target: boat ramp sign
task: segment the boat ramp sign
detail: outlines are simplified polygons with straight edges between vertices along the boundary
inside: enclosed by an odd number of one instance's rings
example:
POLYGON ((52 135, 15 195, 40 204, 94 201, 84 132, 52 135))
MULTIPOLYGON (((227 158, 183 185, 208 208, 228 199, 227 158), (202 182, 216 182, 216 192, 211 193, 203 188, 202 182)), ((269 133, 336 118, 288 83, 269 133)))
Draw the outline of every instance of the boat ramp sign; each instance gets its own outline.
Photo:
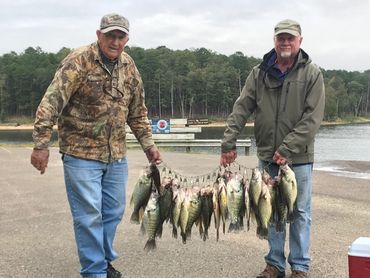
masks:
POLYGON ((170 120, 168 119, 150 119, 151 123, 152 133, 170 133, 170 120))

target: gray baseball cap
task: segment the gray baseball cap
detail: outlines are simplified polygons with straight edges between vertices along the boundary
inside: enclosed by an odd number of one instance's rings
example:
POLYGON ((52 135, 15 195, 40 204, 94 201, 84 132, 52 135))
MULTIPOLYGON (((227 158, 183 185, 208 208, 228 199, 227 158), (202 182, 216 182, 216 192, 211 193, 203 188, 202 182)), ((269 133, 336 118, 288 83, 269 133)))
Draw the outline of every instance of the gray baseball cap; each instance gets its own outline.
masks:
POLYGON ((102 17, 100 25, 100 30, 102 33, 106 33, 113 30, 119 30, 127 34, 129 34, 129 21, 124 17, 120 15, 112 13, 113 14, 108 14, 102 17))
POLYGON ((294 36, 300 36, 301 34, 301 28, 299 23, 293 20, 287 19, 282 21, 281 21, 275 26, 274 31, 275 36, 282 33, 286 33, 290 34, 294 36))

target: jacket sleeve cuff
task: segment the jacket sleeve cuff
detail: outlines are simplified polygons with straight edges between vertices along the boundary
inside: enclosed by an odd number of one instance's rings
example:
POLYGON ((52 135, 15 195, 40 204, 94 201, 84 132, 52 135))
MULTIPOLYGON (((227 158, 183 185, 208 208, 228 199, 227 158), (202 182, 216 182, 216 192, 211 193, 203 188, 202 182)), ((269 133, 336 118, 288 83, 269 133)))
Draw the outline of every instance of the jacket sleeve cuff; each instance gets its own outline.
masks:
POLYGON ((154 145, 154 140, 151 138, 143 138, 143 139, 139 141, 139 142, 141 146, 144 151, 148 149, 154 145))
POLYGON ((280 146, 277 151, 285 158, 289 160, 291 156, 291 152, 286 148, 282 146, 280 146))
POLYGON ((235 150, 236 149, 236 145, 232 143, 228 143, 224 142, 221 145, 221 152, 224 153, 228 152, 232 150, 235 150))

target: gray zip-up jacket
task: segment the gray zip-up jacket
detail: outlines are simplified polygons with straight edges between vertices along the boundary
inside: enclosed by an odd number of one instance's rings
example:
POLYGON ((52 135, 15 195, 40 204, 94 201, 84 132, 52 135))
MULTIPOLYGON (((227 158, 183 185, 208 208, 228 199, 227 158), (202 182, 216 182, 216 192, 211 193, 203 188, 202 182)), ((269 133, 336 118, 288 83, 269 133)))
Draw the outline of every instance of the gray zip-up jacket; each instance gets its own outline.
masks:
POLYGON ((314 138, 319 128, 324 115, 325 99, 325 93, 323 77, 319 68, 312 63, 308 55, 301 48, 294 65, 282 81, 274 76, 272 67, 268 65, 272 55, 276 55, 274 49, 265 55, 261 64, 253 68, 247 79, 241 94, 234 104, 233 110, 227 120, 227 125, 222 142, 222 153, 235 149, 237 137, 244 127, 249 116, 255 113, 254 131, 256 142, 258 159, 271 162, 276 150, 294 164, 310 163, 314 161, 314 138))

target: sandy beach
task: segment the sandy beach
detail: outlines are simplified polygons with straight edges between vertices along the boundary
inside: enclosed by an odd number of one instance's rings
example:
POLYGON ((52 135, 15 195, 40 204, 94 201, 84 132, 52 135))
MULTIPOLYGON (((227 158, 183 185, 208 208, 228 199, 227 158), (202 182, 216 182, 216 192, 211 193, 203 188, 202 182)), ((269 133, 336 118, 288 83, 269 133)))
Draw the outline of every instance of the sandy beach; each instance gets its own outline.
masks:
MULTIPOLYGON (((51 149, 51 159, 45 175, 38 174, 29 163, 31 148, 25 147, 0 147, 0 277, 78 277, 79 265, 74 240, 71 217, 66 197, 60 156, 56 148, 51 149)), ((199 238, 197 229, 193 228, 193 238, 185 244, 171 237, 169 226, 165 225, 162 238, 157 240, 157 251, 146 254, 143 249, 146 239, 139 234, 139 226, 129 223, 129 219, 132 209, 127 205, 125 216, 118 229, 115 247, 120 256, 113 264, 131 278, 139 277, 255 277, 264 267, 263 257, 267 250, 267 242, 256 237, 254 223, 249 231, 221 234, 218 243, 215 238, 215 229, 211 228, 209 238, 205 243, 199 238)), ((310 277, 348 277, 348 247, 358 237, 370 237, 370 181, 365 179, 355 179, 337 176, 332 173, 315 170, 313 193, 312 244, 311 252, 312 258, 310 277)), ((202 175, 212 171, 218 166, 218 155, 173 153, 163 152, 164 161, 176 171, 189 176, 202 175)), ((129 200, 140 171, 146 164, 145 155, 139 150, 129 150, 128 158, 130 174, 126 199, 129 200)), ((342 166, 358 171, 370 171, 370 162, 341 161, 342 166)), ((256 167, 256 156, 243 156, 238 158, 239 163, 249 168, 256 167)))

